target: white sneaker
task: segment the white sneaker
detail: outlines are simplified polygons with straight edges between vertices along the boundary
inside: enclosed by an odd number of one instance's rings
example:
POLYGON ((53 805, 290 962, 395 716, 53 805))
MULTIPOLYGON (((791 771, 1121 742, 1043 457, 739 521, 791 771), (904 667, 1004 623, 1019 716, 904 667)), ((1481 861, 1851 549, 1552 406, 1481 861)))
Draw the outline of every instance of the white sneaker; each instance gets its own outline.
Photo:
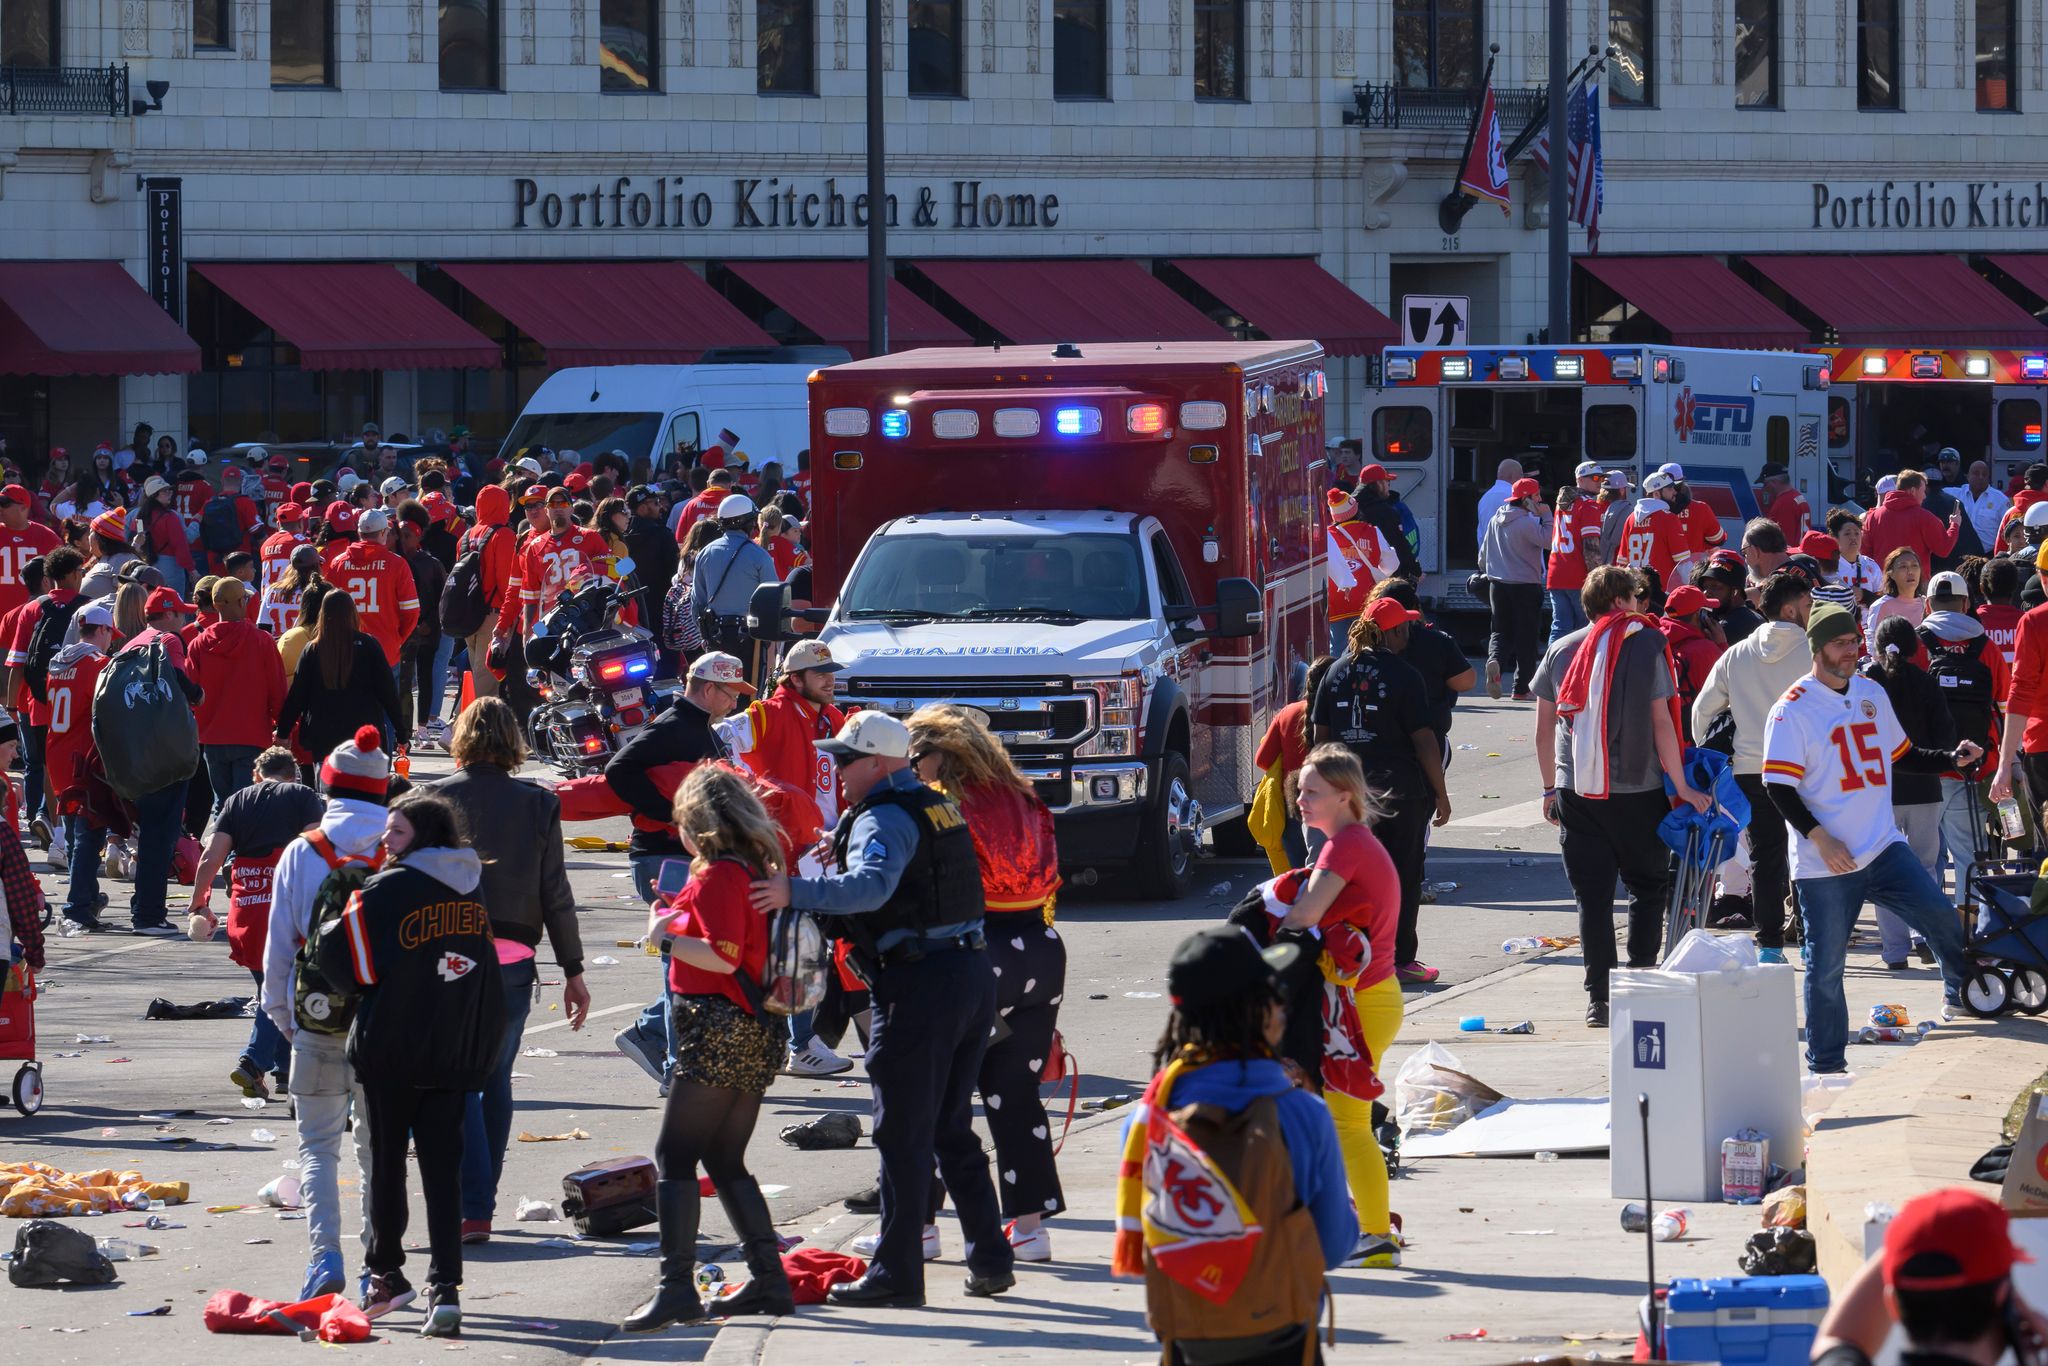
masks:
POLYGON ((785 1070, 788 1075, 800 1077, 825 1077, 838 1075, 850 1071, 854 1063, 841 1057, 820 1039, 814 1036, 802 1050, 791 1050, 785 1070))
MULTIPOLYGON (((922 1236, 922 1258, 927 1262, 939 1260, 941 1254, 939 1228, 935 1225, 925 1225, 922 1236)), ((856 1237, 849 1245, 854 1254, 871 1260, 880 1246, 880 1233, 856 1237)))
POLYGON ((60 843, 52 845, 45 853, 47 865, 53 871, 63 873, 69 871, 68 849, 60 843))
POLYGON ((41 815, 30 818, 29 827, 30 834, 33 840, 45 849, 50 847, 55 837, 55 831, 49 822, 41 815))
POLYGON ((1042 1224, 1032 1233, 1019 1237, 1013 1223, 1005 1227, 1005 1234, 1011 1246, 1015 1259, 1020 1262, 1049 1262, 1052 1258, 1052 1248, 1049 1230, 1042 1224))
POLYGON ((1398 1269, 1402 1264, 1402 1248, 1392 1238, 1362 1233, 1352 1252, 1341 1264, 1341 1269, 1398 1269))

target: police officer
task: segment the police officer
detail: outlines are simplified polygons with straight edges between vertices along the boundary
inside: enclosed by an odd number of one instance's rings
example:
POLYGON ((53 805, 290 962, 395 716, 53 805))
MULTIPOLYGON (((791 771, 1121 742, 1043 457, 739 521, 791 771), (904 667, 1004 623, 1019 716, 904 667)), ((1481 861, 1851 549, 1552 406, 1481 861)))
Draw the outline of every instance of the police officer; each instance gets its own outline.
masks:
POLYGON ((934 1158, 955 1203, 969 1252, 966 1295, 994 1296, 1014 1287, 1013 1253, 1003 1231, 986 1155, 971 1125, 971 1097, 996 1015, 996 981, 983 944, 983 888, 973 840, 957 805, 918 781, 912 769, 909 730, 886 713, 864 710, 816 748, 834 758, 848 809, 832 837, 837 875, 791 879, 780 873, 755 884, 754 904, 765 913, 788 905, 830 918, 831 931, 852 945, 851 960, 873 994, 874 1024, 866 1060, 873 1091, 874 1140, 882 1161, 880 1243, 866 1276, 829 1292, 833 1304, 918 1307, 925 1303, 922 1233, 934 1158))
POLYGON ((721 536, 700 552, 693 568, 692 602, 699 615, 700 630, 707 647, 732 653, 748 664, 748 678, 759 677, 754 666, 758 643, 747 635, 745 620, 753 593, 760 585, 779 581, 772 554, 751 539, 756 525, 756 506, 746 495, 734 493, 721 500, 715 512, 721 536))

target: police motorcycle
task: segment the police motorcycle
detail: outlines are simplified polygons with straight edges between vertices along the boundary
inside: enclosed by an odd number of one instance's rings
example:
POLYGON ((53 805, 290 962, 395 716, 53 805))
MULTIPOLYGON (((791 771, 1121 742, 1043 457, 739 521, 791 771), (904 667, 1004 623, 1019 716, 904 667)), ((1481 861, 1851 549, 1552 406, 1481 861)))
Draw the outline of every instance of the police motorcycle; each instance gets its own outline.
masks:
POLYGON ((651 632, 619 621, 620 611, 638 590, 631 559, 619 559, 608 572, 589 570, 565 587, 555 607, 536 623, 526 646, 527 679, 542 700, 531 713, 529 727, 536 756, 571 778, 600 772, 629 738, 670 705, 683 688, 679 680, 655 680, 658 652, 651 632))

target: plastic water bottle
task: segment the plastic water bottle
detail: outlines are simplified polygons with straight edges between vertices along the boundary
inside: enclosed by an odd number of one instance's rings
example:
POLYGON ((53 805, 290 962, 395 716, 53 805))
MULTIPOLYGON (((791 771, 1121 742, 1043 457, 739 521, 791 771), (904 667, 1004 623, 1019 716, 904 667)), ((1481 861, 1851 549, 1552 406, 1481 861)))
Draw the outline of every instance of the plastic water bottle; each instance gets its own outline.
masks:
POLYGON ((1484 1016, 1463 1016, 1459 1022, 1459 1029, 1464 1032, 1483 1032, 1486 1028, 1484 1016))
POLYGON ((108 1260, 117 1262, 134 1260, 158 1255, 159 1249, 154 1246, 117 1237, 101 1237, 95 1239, 97 1248, 108 1260))
POLYGON ((1512 954, 1535 951, 1545 947, 1541 937, 1531 936, 1508 938, 1502 944, 1502 953, 1512 954))
POLYGON ((2007 840, 2019 840, 2025 836, 2025 821, 2018 803, 2015 799, 2009 797, 1997 803, 2002 833, 2007 840))
POLYGON ((1682 1238, 1688 1230, 1691 1211, 1686 1207, 1675 1207, 1658 1213, 1652 1222, 1653 1238, 1659 1242, 1672 1242, 1682 1238))

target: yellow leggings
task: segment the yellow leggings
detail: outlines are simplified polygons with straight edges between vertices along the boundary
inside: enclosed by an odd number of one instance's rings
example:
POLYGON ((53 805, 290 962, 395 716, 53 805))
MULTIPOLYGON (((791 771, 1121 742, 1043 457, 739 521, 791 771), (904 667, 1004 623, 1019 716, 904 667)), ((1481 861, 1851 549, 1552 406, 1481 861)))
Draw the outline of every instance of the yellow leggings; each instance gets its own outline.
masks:
MULTIPOLYGON (((1341 1154, 1363 1234, 1386 1236, 1390 1233, 1389 1178, 1383 1154, 1372 1129, 1372 1102, 1327 1090, 1325 1098, 1333 1120, 1341 1154)), ((1384 1070, 1386 1054, 1398 1032, 1403 1016, 1403 999, 1397 977, 1390 977, 1354 995, 1359 1019, 1376 1068, 1384 1070)))

